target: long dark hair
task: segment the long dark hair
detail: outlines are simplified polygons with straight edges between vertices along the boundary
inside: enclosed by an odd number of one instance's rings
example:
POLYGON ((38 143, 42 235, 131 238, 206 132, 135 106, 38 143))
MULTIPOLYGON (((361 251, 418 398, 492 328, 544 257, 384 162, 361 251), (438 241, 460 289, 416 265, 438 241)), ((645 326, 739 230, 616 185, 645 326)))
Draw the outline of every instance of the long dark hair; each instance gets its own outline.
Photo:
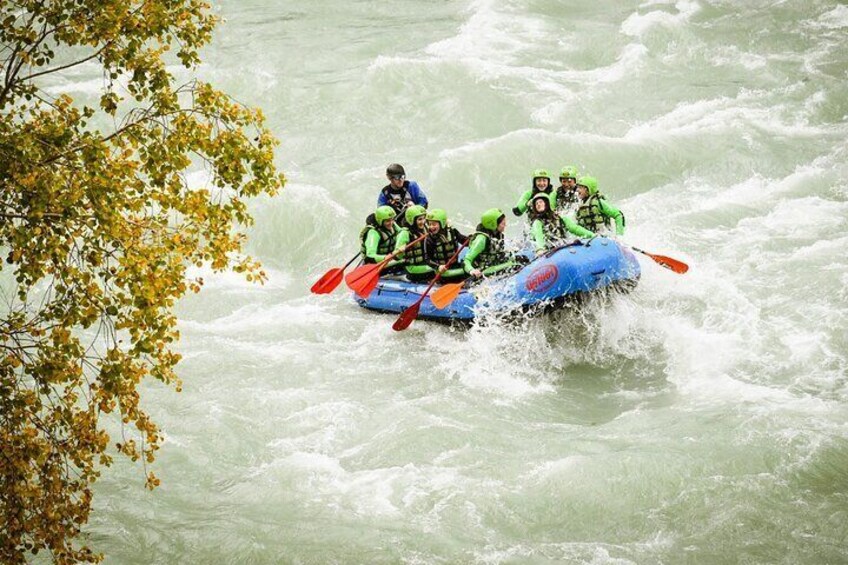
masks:
POLYGON ((536 219, 547 220, 552 220, 556 218, 556 214, 552 208, 550 201, 546 193, 540 192, 529 201, 528 214, 531 220, 531 222, 536 219), (536 211, 535 202, 541 198, 545 203, 545 210, 541 212, 536 211))

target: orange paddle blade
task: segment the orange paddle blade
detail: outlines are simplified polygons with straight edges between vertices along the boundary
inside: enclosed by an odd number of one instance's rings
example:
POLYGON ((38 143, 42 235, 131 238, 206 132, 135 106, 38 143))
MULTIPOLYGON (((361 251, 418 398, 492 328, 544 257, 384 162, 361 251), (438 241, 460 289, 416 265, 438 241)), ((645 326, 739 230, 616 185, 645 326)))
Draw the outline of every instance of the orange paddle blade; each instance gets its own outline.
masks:
POLYGON ((409 327, 416 318, 419 312, 421 301, 419 300, 411 306, 403 311, 392 325, 392 329, 396 331, 402 331, 409 327))
POLYGON ((655 255, 637 247, 632 247, 631 245, 630 250, 637 251, 643 255, 646 255, 658 263, 657 264, 681 275, 689 270, 689 265, 683 262, 664 255, 655 255))
POLYGON ((679 274, 684 274, 689 270, 689 266, 687 264, 669 257, 661 255, 657 255, 651 254, 650 257, 656 262, 662 266, 671 270, 679 274))
POLYGON ((311 288, 311 292, 317 294, 329 294, 340 284, 343 279, 343 268, 335 268, 326 272, 311 288))
POLYGON ((443 309, 453 302, 461 291, 464 284, 463 282, 446 284, 432 293, 430 297, 431 301, 437 309, 443 309))
POLYGON ((632 246, 632 249, 649 257, 660 265, 679 274, 684 274, 689 270, 689 266, 683 262, 666 256, 653 254, 632 246))

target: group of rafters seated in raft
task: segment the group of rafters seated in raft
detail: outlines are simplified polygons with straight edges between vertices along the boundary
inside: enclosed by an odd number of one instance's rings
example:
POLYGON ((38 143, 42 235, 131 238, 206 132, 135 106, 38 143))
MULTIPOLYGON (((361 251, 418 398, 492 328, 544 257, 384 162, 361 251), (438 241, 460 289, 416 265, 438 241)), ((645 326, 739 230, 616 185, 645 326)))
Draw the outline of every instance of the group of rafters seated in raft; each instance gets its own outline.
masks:
MULTIPOLYGON (((404 167, 392 163, 386 172, 389 183, 379 192, 377 209, 368 217, 359 237, 365 263, 378 263, 394 252, 401 250, 411 242, 419 241, 391 259, 383 272, 389 274, 404 274, 409 281, 426 282, 440 272, 442 282, 455 282, 471 276, 476 278, 513 271, 528 262, 526 256, 509 252, 505 245, 506 215, 496 207, 483 213, 480 223, 469 237, 450 225, 444 209, 428 209, 428 200, 417 182, 406 179, 404 167), (466 241, 469 248, 462 261, 448 266, 449 261, 466 241)), ((571 237, 588 238, 607 233, 625 234, 625 219, 623 213, 607 201, 599 192, 596 178, 589 176, 579 177, 577 166, 565 166, 559 174, 560 186, 554 188, 547 170, 538 169, 533 172, 531 188, 522 194, 512 211, 517 217, 527 213, 533 245, 537 255, 570 242, 571 237)))

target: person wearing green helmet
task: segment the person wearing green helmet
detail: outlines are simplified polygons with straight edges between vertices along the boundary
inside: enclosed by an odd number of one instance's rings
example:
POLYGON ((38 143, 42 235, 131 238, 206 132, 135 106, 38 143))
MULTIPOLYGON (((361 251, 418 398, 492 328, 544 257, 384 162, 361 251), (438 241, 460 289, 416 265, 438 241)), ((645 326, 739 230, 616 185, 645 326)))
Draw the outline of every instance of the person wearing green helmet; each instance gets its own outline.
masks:
POLYGON ((481 221, 472 237, 472 241, 463 262, 465 272, 477 278, 486 275, 501 273, 514 269, 520 265, 505 249, 504 233, 506 226, 506 217, 500 209, 493 208, 486 211, 482 216, 481 221))
MULTIPOLYGON (((366 264, 373 263, 378 263, 384 260, 394 249, 399 230, 395 224, 396 212, 389 206, 379 206, 366 220, 366 226, 361 230, 360 235, 361 250, 366 264)), ((391 261, 383 271, 396 271, 402 263, 401 261, 391 261)))
POLYGON ((454 282, 466 278, 467 274, 462 266, 447 268, 446 264, 459 248, 468 238, 448 223, 447 214, 444 209, 431 209, 426 215, 429 233, 424 242, 425 256, 428 264, 436 271, 442 273, 441 282, 454 282))
MULTIPOLYGON (((405 214, 406 225, 400 228, 396 240, 394 250, 397 251, 428 232, 426 219, 427 211, 422 205, 412 205, 406 209, 405 214)), ((435 271, 426 261, 423 240, 396 257, 404 260, 404 268, 407 279, 413 282, 420 282, 429 280, 435 275, 435 271)))
POLYGON ((529 214, 531 221, 531 234, 537 256, 552 248, 567 244, 571 234, 585 238, 590 238, 594 236, 592 232, 580 226, 573 220, 566 216, 557 214, 551 207, 549 198, 543 194, 538 194, 531 199, 529 214))
POLYGON ((582 176, 577 181, 577 190, 579 198, 579 207, 576 213, 576 220, 580 226, 599 234, 609 233, 612 229, 611 222, 615 225, 615 234, 624 236, 625 228, 625 216, 620 210, 611 204, 599 193, 597 178, 589 176, 582 176))
POLYGON ((576 166, 568 165, 561 169, 559 178, 561 185, 556 189, 555 202, 555 211, 558 213, 569 213, 576 210, 578 203, 578 198, 576 190, 576 183, 578 175, 578 170, 576 166))
POLYGON ((551 199, 552 207, 554 204, 554 194, 549 173, 546 169, 535 169, 533 173, 531 184, 531 189, 524 192, 518 200, 512 211, 515 216, 521 216, 528 210, 528 203, 532 197, 539 193, 544 193, 551 199))

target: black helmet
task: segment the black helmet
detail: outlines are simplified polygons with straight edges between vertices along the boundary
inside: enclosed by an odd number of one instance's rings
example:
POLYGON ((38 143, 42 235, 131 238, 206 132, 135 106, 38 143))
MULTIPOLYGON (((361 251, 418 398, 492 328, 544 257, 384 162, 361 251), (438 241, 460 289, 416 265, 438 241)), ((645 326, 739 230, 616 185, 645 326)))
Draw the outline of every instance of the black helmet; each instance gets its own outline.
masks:
POLYGON ((395 175, 401 175, 405 176, 405 171, 403 166, 394 162, 387 167, 386 174, 390 176, 395 175))

